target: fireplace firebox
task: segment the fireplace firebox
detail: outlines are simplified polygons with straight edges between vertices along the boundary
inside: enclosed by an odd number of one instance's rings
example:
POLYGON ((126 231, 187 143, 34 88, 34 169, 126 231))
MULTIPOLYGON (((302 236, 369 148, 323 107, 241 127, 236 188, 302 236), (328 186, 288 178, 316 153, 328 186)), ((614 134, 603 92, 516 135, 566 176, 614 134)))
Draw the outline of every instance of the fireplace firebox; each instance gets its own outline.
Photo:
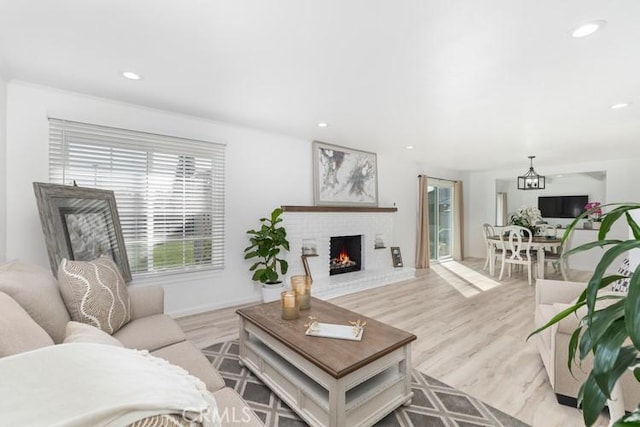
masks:
POLYGON ((362 235, 356 235, 352 236, 338 236, 330 238, 330 275, 334 275, 358 271, 362 270, 362 235))

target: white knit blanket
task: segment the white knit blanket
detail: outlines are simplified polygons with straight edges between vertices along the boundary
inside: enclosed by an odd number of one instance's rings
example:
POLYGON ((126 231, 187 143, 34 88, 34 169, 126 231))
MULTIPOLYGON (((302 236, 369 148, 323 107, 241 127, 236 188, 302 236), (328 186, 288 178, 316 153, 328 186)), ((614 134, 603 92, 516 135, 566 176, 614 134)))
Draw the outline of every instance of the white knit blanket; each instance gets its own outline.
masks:
POLYGON ((52 346, 0 359, 0 425, 15 426, 63 426, 67 427, 104 426, 125 426, 135 421, 155 415, 188 413, 189 419, 197 419, 205 426, 219 425, 219 419, 213 397, 200 380, 190 375, 183 369, 151 355, 146 352, 98 344, 74 343, 52 346))

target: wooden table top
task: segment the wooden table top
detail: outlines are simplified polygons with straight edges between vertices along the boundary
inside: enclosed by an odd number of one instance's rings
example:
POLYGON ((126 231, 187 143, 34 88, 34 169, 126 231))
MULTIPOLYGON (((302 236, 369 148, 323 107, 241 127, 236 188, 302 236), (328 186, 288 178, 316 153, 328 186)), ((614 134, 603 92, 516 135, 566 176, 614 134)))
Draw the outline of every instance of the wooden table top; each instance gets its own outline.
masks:
MULTIPOLYGON (((533 236, 532 239, 532 243, 541 243, 554 244, 561 243, 563 239, 559 238, 550 238, 543 236, 533 236)), ((500 241, 500 237, 499 235, 495 235, 493 236, 489 236, 488 238, 489 240, 500 241)), ((508 240, 508 237, 505 237, 505 241, 508 240)), ((523 242, 525 241, 523 238, 523 242)))
POLYGON ((280 301, 261 304, 237 310, 237 314, 260 328, 335 378, 340 378, 397 349, 415 340, 415 335, 316 298, 311 298, 311 309, 301 311, 299 320, 281 320, 280 301), (349 321, 367 321, 361 341, 354 341, 305 335, 306 328, 303 324, 308 323, 308 316, 313 316, 321 323, 331 323, 349 325, 349 321))

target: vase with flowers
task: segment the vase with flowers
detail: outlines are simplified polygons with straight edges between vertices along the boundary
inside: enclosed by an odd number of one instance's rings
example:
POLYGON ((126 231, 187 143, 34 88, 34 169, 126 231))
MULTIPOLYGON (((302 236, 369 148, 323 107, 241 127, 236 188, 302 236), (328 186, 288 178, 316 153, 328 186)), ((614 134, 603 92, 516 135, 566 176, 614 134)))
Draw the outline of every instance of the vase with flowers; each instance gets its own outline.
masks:
POLYGON ((537 207, 529 206, 523 206, 515 212, 511 214, 509 222, 511 225, 515 225, 527 228, 531 231, 532 235, 536 235, 536 224, 542 221, 541 212, 537 207))
POLYGON ((595 201, 587 203, 584 207, 584 210, 587 214, 587 218, 591 225, 591 229, 600 229, 600 224, 602 220, 602 211, 600 202, 595 201))

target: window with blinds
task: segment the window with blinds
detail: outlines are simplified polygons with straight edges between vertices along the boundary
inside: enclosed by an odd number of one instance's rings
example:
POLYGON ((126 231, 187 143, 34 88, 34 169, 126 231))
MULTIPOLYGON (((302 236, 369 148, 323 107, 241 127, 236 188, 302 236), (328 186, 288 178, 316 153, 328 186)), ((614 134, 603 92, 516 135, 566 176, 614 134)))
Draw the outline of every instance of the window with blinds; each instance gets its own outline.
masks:
POLYGON ((220 144, 50 118, 50 142, 49 159, 50 181, 56 183, 114 190, 122 229, 132 273, 137 275, 201 269, 224 268, 224 174, 225 146, 220 144))

